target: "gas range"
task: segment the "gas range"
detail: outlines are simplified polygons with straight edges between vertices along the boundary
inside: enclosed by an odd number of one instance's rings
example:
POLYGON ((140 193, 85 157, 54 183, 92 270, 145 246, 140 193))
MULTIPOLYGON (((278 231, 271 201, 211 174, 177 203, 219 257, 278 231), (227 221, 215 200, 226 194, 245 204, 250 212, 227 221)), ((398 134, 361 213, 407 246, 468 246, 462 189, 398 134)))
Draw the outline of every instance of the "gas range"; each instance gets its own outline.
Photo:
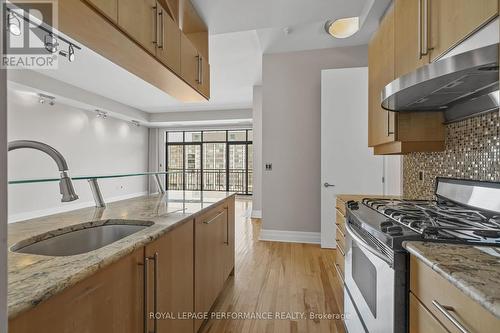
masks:
POLYGON ((400 250, 402 241, 409 240, 417 240, 491 246, 500 246, 500 183, 481 182, 444 178, 438 178, 436 192, 437 200, 413 200, 366 198, 359 202, 351 201, 347 203, 348 215, 355 226, 361 227, 394 250, 400 250))
POLYGON ((413 240, 422 241, 455 243, 490 246, 500 246, 500 183, 484 182, 445 178, 437 178, 435 191, 436 201, 366 198, 360 201, 351 201, 347 203, 345 227, 346 232, 345 245, 344 303, 346 317, 345 323, 349 332, 376 332, 393 333, 408 332, 408 308, 409 255, 403 247, 404 242, 413 240))

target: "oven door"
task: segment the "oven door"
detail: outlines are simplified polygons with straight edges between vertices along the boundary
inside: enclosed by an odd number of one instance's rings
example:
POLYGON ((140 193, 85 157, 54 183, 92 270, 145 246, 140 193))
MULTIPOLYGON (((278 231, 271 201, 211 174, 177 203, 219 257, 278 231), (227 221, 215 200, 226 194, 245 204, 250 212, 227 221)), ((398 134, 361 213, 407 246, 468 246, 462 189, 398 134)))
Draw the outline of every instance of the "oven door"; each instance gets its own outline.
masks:
POLYGON ((373 333, 401 333, 394 330, 395 275, 391 259, 378 250, 370 237, 364 237, 346 220, 346 228, 345 285, 346 289, 344 293, 346 314, 345 323, 349 333, 359 333, 361 324, 366 332, 373 333))

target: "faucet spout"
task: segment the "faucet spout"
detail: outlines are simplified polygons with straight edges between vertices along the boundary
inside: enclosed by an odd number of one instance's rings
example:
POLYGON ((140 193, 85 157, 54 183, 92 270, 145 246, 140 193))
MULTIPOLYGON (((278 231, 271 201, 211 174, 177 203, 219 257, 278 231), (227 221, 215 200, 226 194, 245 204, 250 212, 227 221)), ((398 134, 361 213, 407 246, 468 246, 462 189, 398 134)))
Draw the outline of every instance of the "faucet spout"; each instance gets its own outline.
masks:
POLYGON ((8 143, 8 151, 25 148, 35 149, 43 152, 50 156, 54 160, 57 165, 60 172, 60 176, 61 178, 59 184, 62 197, 61 202, 67 202, 77 200, 78 196, 75 192, 71 179, 68 173, 68 166, 65 159, 60 152, 59 152, 54 148, 44 143, 36 141, 24 140, 16 140, 8 143))

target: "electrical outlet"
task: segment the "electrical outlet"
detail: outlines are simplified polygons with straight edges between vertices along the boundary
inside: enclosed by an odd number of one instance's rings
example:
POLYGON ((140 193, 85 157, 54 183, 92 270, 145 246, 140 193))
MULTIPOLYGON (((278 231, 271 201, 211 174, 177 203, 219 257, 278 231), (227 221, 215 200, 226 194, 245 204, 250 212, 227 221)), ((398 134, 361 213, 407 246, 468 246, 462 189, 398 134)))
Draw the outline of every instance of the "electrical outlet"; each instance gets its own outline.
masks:
POLYGON ((272 163, 266 163, 265 166, 265 170, 268 171, 272 171, 272 163))

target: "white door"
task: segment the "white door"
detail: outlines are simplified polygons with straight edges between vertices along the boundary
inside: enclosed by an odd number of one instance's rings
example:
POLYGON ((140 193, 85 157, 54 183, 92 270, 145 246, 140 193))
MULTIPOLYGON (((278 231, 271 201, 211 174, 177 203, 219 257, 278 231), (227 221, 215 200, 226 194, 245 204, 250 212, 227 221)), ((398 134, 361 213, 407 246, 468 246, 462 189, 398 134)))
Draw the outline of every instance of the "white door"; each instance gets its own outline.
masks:
POLYGON ((383 182, 384 164, 383 157, 373 155, 372 149, 368 147, 368 72, 367 67, 323 70, 321 76, 321 183, 317 185, 321 187, 321 246, 325 248, 336 248, 335 233, 335 224, 336 220, 335 205, 337 194, 383 194, 383 182), (326 187, 325 183, 333 185, 326 187))

